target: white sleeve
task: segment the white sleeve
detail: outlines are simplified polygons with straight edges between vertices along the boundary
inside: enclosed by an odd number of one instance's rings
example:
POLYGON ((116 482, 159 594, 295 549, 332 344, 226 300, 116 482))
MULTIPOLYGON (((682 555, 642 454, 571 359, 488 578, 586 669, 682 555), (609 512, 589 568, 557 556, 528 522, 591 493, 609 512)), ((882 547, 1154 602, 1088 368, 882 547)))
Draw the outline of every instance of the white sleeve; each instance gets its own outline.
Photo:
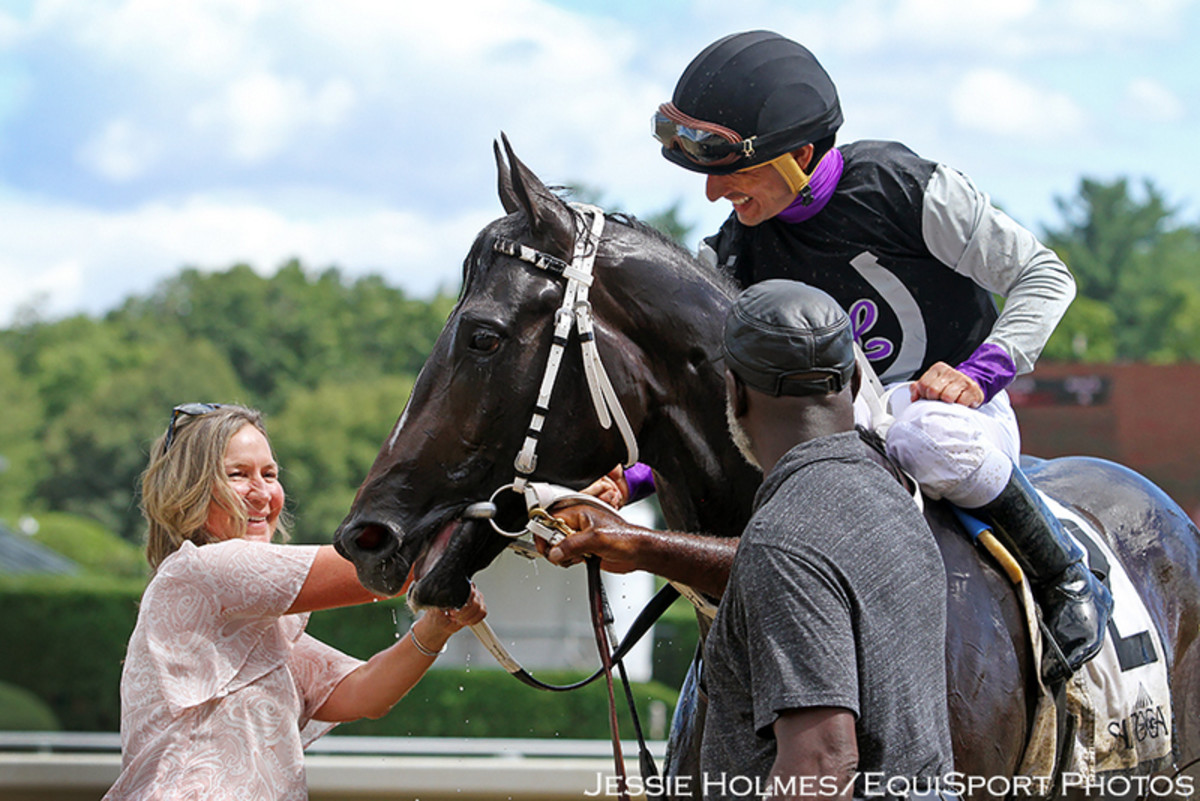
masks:
POLYGON ((992 205, 987 195, 978 190, 966 176, 944 165, 937 165, 925 191, 922 221, 924 243, 936 258, 984 288, 1007 299, 1003 309, 986 341, 1002 348, 1014 361, 1018 374, 1030 372, 1047 341, 1075 295, 1075 282, 1068 269, 1058 257, 1029 231, 992 205))

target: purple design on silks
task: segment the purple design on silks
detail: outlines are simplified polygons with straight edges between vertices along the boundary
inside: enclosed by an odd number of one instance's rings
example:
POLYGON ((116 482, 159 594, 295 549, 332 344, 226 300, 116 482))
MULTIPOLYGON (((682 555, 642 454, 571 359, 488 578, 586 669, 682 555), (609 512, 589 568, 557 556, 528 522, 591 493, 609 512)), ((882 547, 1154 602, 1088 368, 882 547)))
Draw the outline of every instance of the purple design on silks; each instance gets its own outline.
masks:
POLYGON ((990 343, 983 343, 971 355, 956 368, 960 372, 975 380, 984 392, 984 403, 989 402, 997 393, 1011 384, 1016 376, 1016 366, 1012 358, 1000 346, 990 343))
POLYGON ((651 496, 656 490, 652 469, 648 465, 638 462, 624 470, 624 475, 629 491, 629 503, 651 496))
POLYGON ((832 197, 843 171, 844 161, 842 153, 834 147, 820 161, 814 171, 808 184, 809 192, 801 192, 788 207, 776 216, 781 221, 794 224, 808 220, 821 211, 832 197), (806 198, 811 198, 807 204, 803 203, 806 198))
POLYGON ((874 302, 866 299, 862 299, 855 302, 851 307, 848 314, 852 324, 852 330, 854 339, 859 342, 868 361, 877 361, 885 359, 892 355, 895 350, 894 344, 886 338, 878 337, 866 338, 866 335, 878 320, 878 308, 874 302))

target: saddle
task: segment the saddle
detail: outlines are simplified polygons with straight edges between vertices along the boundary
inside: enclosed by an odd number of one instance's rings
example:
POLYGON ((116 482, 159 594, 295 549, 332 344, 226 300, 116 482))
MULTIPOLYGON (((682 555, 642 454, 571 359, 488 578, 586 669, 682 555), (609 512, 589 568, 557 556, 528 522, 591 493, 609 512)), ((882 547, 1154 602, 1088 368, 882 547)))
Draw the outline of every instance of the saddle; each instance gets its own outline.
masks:
MULTIPOLYGON (((1087 553, 1089 566, 1106 574, 1117 605, 1102 651, 1062 685, 1047 688, 1038 670, 1031 671, 1036 708, 1019 774, 1030 779, 1030 787, 1045 788, 1050 797, 1068 781, 1101 784, 1112 777, 1157 770, 1170 764, 1172 749, 1171 727, 1166 721, 1171 705, 1163 651, 1149 614, 1118 559, 1088 521, 1043 494, 1043 499, 1064 527, 1087 553)), ((1042 638, 1035 601, 1018 563, 991 537, 986 525, 953 506, 969 537, 988 551, 1012 582, 1026 618, 1027 633, 1035 665, 1040 663, 1042 638)), ((906 491, 920 497, 918 484, 887 456, 883 437, 877 431, 857 427, 870 457, 888 471, 906 491)))

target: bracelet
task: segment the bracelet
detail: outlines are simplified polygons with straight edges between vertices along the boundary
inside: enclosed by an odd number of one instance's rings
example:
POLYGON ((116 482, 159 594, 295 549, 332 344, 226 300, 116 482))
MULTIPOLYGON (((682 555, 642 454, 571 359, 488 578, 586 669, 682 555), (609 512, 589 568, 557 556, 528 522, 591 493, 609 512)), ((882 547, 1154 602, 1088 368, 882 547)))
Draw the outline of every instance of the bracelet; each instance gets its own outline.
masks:
POLYGON ((409 631, 410 640, 414 647, 422 654, 428 657, 436 657, 445 652, 447 647, 445 644, 440 650, 436 651, 426 648, 419 640, 415 631, 415 621, 409 631))

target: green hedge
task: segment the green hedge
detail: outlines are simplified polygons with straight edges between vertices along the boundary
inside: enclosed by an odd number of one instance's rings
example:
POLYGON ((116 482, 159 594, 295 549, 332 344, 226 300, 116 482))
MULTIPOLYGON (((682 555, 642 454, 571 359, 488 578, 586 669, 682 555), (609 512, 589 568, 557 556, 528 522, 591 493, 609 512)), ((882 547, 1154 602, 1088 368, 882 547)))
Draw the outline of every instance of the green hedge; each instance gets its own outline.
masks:
POLYGON ((666 612, 656 625, 654 633, 654 646, 652 660, 652 671, 654 679, 676 690, 681 686, 695 653, 699 638, 699 629, 695 610, 688 601, 679 598, 666 612))
POLYGON ((46 512, 37 514, 38 531, 31 539, 58 553, 79 565, 85 574, 113 578, 144 579, 148 574, 148 567, 142 549, 124 540, 98 523, 84 516, 60 512, 46 512))
POLYGON ((136 603, 143 587, 143 582, 87 578, 39 577, 24 578, 6 577, 0 587, 0 679, 31 691, 49 705, 65 730, 88 731, 116 731, 119 725, 118 686, 126 642, 136 619, 136 603))
MULTIPOLYGON (((607 692, 603 678, 580 690, 558 693, 539 691, 522 684, 501 669, 432 669, 413 690, 386 716, 378 720, 363 720, 338 727, 339 734, 410 736, 447 736, 602 739, 609 737, 607 692)), ((661 703, 668 717, 674 705, 677 691, 655 682, 634 685, 634 695, 643 727, 648 736, 652 704, 661 703)), ((632 738, 634 733, 620 683, 614 685, 623 738, 632 738)), ((564 671, 536 671, 538 679, 561 685, 581 678, 581 673, 564 671)))
POLYGON ((33 693, 23 688, 0 682, 0 731, 55 731, 61 729, 51 708, 33 693))
MULTIPOLYGON (((83 578, 40 577, 32 578, 1 577, 0 590, 0 679, 31 692, 48 705, 65 731, 116 731, 119 726, 119 680, 126 644, 135 622, 143 582, 83 578)), ((548 737, 607 738, 606 691, 602 679, 586 689, 569 693, 545 693, 526 687, 499 670, 474 668, 470 669, 434 669, 383 720, 352 723, 338 729, 341 733, 434 736, 548 737)), ((404 631, 410 619, 400 600, 313 614, 308 629, 315 637, 363 659, 393 641, 397 630, 404 631)), ((636 697, 643 716, 655 700, 673 708, 677 684, 650 683, 636 686, 636 697)), ((547 673, 545 679, 564 684, 579 674, 547 673)))

